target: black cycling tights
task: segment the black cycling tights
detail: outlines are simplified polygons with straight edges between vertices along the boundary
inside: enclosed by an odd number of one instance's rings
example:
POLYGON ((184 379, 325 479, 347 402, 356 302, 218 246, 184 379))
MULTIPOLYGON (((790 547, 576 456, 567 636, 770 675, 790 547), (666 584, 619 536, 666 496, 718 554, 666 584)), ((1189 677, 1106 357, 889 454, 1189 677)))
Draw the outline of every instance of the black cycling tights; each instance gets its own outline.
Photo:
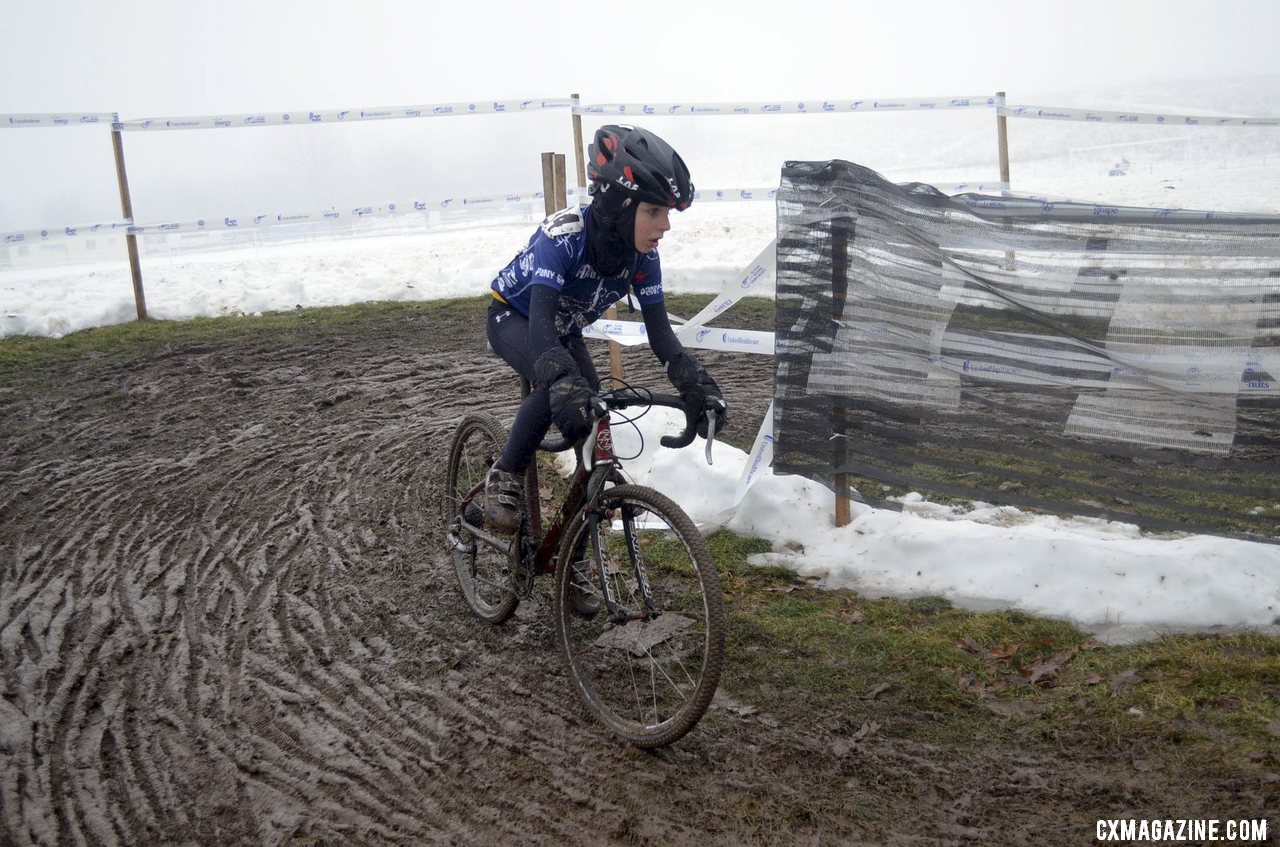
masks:
MULTIPOLYGON (((524 474, 551 422, 548 392, 545 388, 534 388, 519 408, 506 445, 497 465, 500 469, 515 473, 524 474)), ((529 337, 529 320, 507 305, 495 299, 488 312, 487 321, 487 336, 491 348, 522 377, 533 384, 535 356, 530 348, 529 337)), ((582 337, 574 336, 562 342, 572 354, 583 376, 594 390, 599 387, 599 379, 582 337)))

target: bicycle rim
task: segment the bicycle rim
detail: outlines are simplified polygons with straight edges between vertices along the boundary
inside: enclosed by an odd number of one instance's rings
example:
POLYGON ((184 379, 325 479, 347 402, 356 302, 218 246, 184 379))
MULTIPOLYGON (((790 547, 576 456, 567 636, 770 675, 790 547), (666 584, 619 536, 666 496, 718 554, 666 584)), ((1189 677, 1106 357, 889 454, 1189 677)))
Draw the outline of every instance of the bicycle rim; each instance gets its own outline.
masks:
MULTIPOLYGON (((465 497, 478 486, 482 488, 490 468, 499 456, 506 440, 506 431, 490 414, 473 414, 464 418, 456 431, 450 453, 442 510, 446 537, 446 545, 462 595, 477 616, 492 624, 502 623, 512 615, 518 603, 513 580, 513 556, 518 547, 515 542, 503 548, 495 548, 462 528, 460 521, 465 497)), ((467 520, 475 526, 482 520, 483 498, 483 492, 467 503, 467 520)))
POLYGON ((600 559, 620 614, 634 619, 618 624, 604 608, 588 621, 575 614, 571 595, 574 571, 588 579, 592 593, 600 602, 599 570, 586 509, 573 519, 563 544, 556 575, 555 612, 559 644, 571 678, 590 710, 617 735, 640 747, 659 747, 679 739, 698 722, 714 695, 723 666, 725 615, 721 589, 707 545, 687 515, 669 498, 642 486, 624 485, 605 490, 599 502, 606 515, 600 522, 600 559), (637 551, 644 566, 658 616, 648 615, 633 563, 637 551), (623 524, 631 523, 635 551, 628 545, 623 524))

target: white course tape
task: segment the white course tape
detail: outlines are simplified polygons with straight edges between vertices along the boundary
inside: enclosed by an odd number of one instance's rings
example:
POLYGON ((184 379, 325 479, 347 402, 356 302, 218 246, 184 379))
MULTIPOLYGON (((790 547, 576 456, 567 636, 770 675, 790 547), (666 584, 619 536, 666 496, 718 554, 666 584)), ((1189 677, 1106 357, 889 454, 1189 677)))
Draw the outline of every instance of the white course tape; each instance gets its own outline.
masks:
POLYGON ((81 225, 20 231, 5 233, 0 238, 0 242, 7 244, 19 244, 40 243, 69 238, 86 237, 116 233, 124 234, 132 224, 127 221, 115 221, 81 225))
POLYGON ((1201 116, 1155 113, 1114 111, 1036 106, 997 106, 997 114, 1001 116, 1022 118, 1103 123, 1123 123, 1184 126, 1239 126, 1280 127, 1280 117, 1247 117, 1201 116))
POLYGON ((28 128, 100 125, 111 126, 116 117, 113 113, 80 114, 56 113, 54 114, 0 114, 0 128, 28 128))
MULTIPOLYGON (((719 351, 752 353, 770 355, 774 354, 774 333, 749 330, 725 329, 704 326, 697 328, 686 337, 680 337, 685 346, 719 351)), ((582 330, 584 338, 612 341, 624 346, 633 346, 647 344, 647 333, 643 322, 600 320, 582 330)))
POLYGON ((741 502, 750 486, 757 480, 764 469, 772 466, 774 440, 773 429, 773 404, 771 400, 749 454, 749 460, 737 484, 731 508, 736 508, 741 502))
POLYGON ((302 110, 283 112, 141 119, 115 122, 114 128, 124 131, 214 129, 260 126, 304 125, 318 123, 334 124, 366 121, 485 114, 510 114, 548 109, 568 109, 574 102, 569 99, 540 98, 521 100, 462 102, 375 108, 332 110, 302 110))
POLYGON ((575 107, 575 112, 588 115, 615 116, 797 114, 870 113, 894 111, 939 110, 995 107, 996 96, 967 96, 922 98, 888 98, 853 100, 847 99, 717 103, 615 103, 580 105, 575 107))
MULTIPOLYGON (((724 312, 754 288, 759 290, 776 277, 776 240, 771 242, 741 274, 724 284, 720 294, 692 318, 676 329, 676 335, 684 345, 704 349, 774 355, 774 333, 750 330, 724 329, 705 326, 706 321, 724 312)), ((625 346, 647 344, 647 332, 644 323, 633 321, 599 320, 584 329, 584 338, 613 341, 625 346)))
POLYGON ((690 340, 702 329, 707 322, 726 311, 754 288, 758 290, 768 284, 773 283, 776 277, 776 246, 777 242, 775 237, 755 258, 741 274, 731 281, 727 281, 722 287, 721 293, 677 330, 677 337, 683 342, 690 340))
MULTIPOLYGON (((776 202, 778 187, 758 187, 749 188, 696 189, 694 195, 695 202, 742 202, 761 201, 776 202)), ((974 193, 1008 192, 1010 188, 1009 182, 995 181, 950 183, 928 182, 933 187, 947 194, 974 193)))
MULTIPOLYGON (((454 212, 487 207, 516 207, 534 202, 540 215, 544 194, 540 191, 496 195, 450 196, 309 212, 275 212, 240 215, 208 216, 187 221, 136 224, 126 221, 77 226, 35 229, 0 234, 0 241, 9 244, 31 243, 114 232, 137 235, 142 234, 176 232, 198 232, 262 228, 286 224, 302 224, 354 220, 369 217, 385 218, 405 214, 438 211, 454 212)), ((577 189, 568 189, 570 199, 576 199, 577 189)))

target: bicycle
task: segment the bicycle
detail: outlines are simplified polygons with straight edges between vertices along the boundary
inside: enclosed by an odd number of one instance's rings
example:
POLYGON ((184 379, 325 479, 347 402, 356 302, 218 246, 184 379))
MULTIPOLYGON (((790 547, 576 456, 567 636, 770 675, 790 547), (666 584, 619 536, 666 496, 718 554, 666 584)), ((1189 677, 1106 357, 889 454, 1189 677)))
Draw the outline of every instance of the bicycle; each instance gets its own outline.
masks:
MULTIPOLYGON (((444 515, 449 551, 462 595, 474 613, 489 624, 503 624, 532 592, 535 576, 552 575, 555 636, 572 681, 590 711, 617 736, 644 749, 668 745, 683 736, 701 719, 715 692, 723 666, 725 617, 722 589, 706 543, 687 514, 671 499, 651 488, 626 482, 613 446, 609 414, 634 407, 666 406, 686 411, 686 428, 677 436, 662 436, 663 446, 682 447, 692 442, 698 421, 677 397, 624 386, 600 390, 592 397, 590 434, 577 445, 577 466, 554 521, 544 528, 535 461, 526 473, 524 501, 513 537, 494 535, 483 527, 483 498, 488 473, 506 441, 506 429, 489 413, 468 413, 455 432, 448 460, 444 515)), ((573 446, 558 435, 545 438, 539 449, 555 451, 573 446)), ((714 415, 708 411, 707 459, 714 434, 714 415)))

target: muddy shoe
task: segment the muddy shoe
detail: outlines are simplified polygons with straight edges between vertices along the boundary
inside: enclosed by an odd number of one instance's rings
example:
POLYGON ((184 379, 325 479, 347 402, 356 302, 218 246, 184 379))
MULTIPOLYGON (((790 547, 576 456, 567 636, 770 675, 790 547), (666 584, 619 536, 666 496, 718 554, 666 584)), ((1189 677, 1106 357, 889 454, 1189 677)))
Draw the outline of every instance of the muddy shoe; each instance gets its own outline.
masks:
POLYGON ((516 531, 519 521, 518 515, 524 482, 523 477, 494 467, 490 471, 486 484, 485 499, 485 526, 503 534, 511 534, 516 531))
POLYGON ((604 606, 598 588, 590 582, 587 575, 576 567, 571 570, 569 594, 569 609, 572 614, 582 619, 589 620, 595 617, 604 606))

